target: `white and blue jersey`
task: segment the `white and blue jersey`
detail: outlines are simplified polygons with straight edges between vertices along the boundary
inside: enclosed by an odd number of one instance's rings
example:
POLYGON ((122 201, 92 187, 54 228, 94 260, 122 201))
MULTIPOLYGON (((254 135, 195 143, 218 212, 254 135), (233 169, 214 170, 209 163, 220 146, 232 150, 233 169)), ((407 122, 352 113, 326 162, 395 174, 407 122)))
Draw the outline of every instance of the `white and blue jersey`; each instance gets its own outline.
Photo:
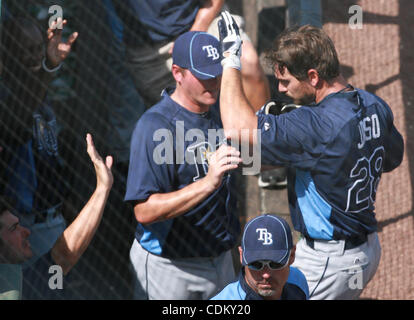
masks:
MULTIPOLYGON (((212 106, 208 112, 202 114, 192 113, 172 100, 169 95, 171 88, 168 92, 164 91, 162 100, 145 112, 138 122, 132 135, 130 161, 125 199, 134 203, 147 200, 150 195, 157 193, 167 193, 179 190, 205 176, 208 171, 208 155, 217 148, 223 141, 224 136, 218 106, 212 106)), ((220 187, 211 194, 203 201, 189 211, 176 218, 147 225, 138 224, 135 235, 137 240, 143 248, 154 254, 169 258, 214 257, 234 247, 240 233, 240 225, 236 212, 236 186, 231 174, 226 174, 220 187)))
POLYGON ((375 196, 382 172, 391 171, 401 163, 403 155, 403 139, 393 124, 393 113, 385 102, 375 95, 359 89, 353 91, 330 94, 317 104, 305 106, 280 116, 266 115, 262 110, 258 114, 258 127, 261 131, 262 163, 267 164, 288 166, 288 196, 293 226, 306 237, 323 240, 356 239, 376 231, 377 225, 374 210, 375 196))
MULTIPOLYGON (((247 283, 245 279, 244 269, 242 269, 240 273, 237 281, 229 284, 219 293, 210 300, 264 300, 262 296, 258 295, 247 283)), ((309 300, 309 291, 307 282, 302 272, 298 269, 294 267, 290 267, 289 277, 283 288, 280 300, 309 300)))

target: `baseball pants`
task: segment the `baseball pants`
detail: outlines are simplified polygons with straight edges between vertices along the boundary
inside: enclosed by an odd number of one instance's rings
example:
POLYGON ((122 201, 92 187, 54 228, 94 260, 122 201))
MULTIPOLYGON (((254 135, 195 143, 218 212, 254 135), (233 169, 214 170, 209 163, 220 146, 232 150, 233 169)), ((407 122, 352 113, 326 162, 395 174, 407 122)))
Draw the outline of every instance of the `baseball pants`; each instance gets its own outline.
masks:
POLYGON ((219 256, 214 258, 186 258, 173 260, 154 255, 143 249, 135 238, 130 251, 130 258, 135 278, 134 291, 134 299, 143 300, 206 300, 213 296, 217 293, 229 283, 235 281, 236 278, 230 251, 226 251, 219 256))
POLYGON ((357 299, 361 294, 363 289, 373 277, 378 267, 381 255, 381 249, 377 233, 368 234, 368 240, 360 246, 348 250, 344 250, 345 240, 319 241, 315 240, 313 249, 307 245, 306 239, 302 238, 297 244, 295 258, 293 265, 303 272, 308 282, 310 297, 311 300, 346 300, 357 299))

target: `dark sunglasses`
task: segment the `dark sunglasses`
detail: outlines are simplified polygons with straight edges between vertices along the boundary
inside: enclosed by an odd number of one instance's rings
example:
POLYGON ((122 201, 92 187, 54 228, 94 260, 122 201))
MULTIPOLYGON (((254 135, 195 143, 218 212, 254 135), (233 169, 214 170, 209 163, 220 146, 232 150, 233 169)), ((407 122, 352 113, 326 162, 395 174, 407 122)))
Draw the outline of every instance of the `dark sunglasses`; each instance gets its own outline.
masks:
POLYGON ((263 260, 255 261, 247 265, 249 269, 256 271, 259 271, 262 270, 266 265, 269 269, 274 270, 278 270, 282 269, 287 266, 289 259, 284 264, 278 263, 268 260, 263 260))

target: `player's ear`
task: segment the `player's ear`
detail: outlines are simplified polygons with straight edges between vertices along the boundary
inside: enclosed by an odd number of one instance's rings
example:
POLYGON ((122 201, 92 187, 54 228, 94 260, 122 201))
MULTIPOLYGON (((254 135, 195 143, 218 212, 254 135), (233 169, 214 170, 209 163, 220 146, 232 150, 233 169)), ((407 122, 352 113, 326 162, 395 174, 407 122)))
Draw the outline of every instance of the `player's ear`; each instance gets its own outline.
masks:
POLYGON ((309 69, 307 73, 309 82, 311 86, 315 88, 318 84, 320 79, 319 76, 318 71, 315 69, 309 69))
POLYGON ((172 66, 172 74, 176 82, 181 82, 183 77, 183 72, 182 68, 174 64, 172 66))
POLYGON ((295 260, 295 257, 296 245, 292 245, 294 246, 292 247, 289 259, 289 266, 292 265, 295 260))
POLYGON ((241 246, 239 246, 238 249, 239 249, 240 259, 240 263, 242 263, 242 258, 243 252, 241 246))

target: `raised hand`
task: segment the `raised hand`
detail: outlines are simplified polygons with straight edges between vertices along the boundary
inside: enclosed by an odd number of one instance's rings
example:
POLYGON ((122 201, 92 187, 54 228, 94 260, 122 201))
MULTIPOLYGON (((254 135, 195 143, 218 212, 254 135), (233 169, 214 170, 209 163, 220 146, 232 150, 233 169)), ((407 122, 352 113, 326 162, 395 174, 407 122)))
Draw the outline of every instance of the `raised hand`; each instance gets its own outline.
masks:
POLYGON ((238 25, 228 11, 221 12, 221 18, 218 22, 218 27, 221 46, 222 52, 224 59, 221 61, 223 68, 234 68, 240 70, 241 68, 240 58, 242 53, 242 41, 241 39, 238 25))
POLYGON ((96 174, 97 182, 97 188, 104 188, 107 192, 111 189, 113 182, 113 177, 111 169, 113 163, 113 159, 111 156, 107 156, 104 163, 102 158, 97 151, 94 144, 91 134, 88 133, 86 137, 87 145, 87 152, 90 158, 94 165, 96 174))
POLYGON ((59 17, 58 19, 51 23, 47 31, 47 36, 48 40, 47 47, 47 61, 48 67, 53 68, 57 67, 69 54, 71 50, 72 46, 76 40, 78 36, 77 32, 72 33, 69 37, 66 43, 62 42, 62 36, 63 26, 67 24, 67 20, 63 20, 59 17), (62 27, 61 29, 57 28, 60 24, 62 27))
POLYGON ((228 171, 236 169, 242 160, 240 157, 240 152, 233 147, 223 144, 213 153, 209 156, 208 161, 209 166, 208 168, 208 172, 206 176, 210 183, 213 188, 216 189, 221 185, 223 175, 228 171))

